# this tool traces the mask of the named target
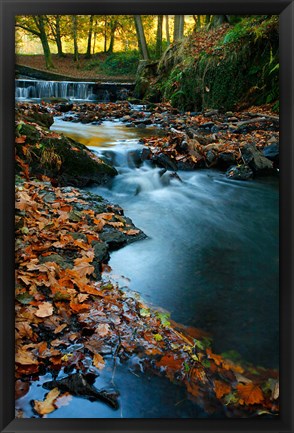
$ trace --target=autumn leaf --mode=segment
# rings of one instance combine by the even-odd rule
[[[57,389],[59,388],[54,388],[47,394],[45,400],[43,401],[34,400],[34,410],[41,415],[49,414],[55,410],[56,410],[55,402],[60,393],[61,392]]]
[[[216,395],[217,398],[219,399],[223,397],[225,395],[230,393],[231,391],[231,386],[222,381],[216,380],[214,382],[214,387]]]
[[[93,357],[93,365],[97,368],[101,370],[102,369],[105,367],[105,362],[103,358],[100,354],[95,354]]]
[[[15,143],[20,144],[21,144],[25,143],[26,137],[25,135],[21,135],[20,137],[15,137]]]
[[[130,236],[135,235],[140,233],[140,230],[133,229],[129,229],[131,230],[124,231],[125,234],[130,235]]]
[[[70,303],[70,307],[74,312],[78,313],[82,311],[84,311],[90,309],[90,305],[88,304],[74,303],[76,302],[71,301]]]
[[[37,359],[35,357],[32,353],[28,351],[23,348],[19,348],[15,356],[15,362],[22,365],[37,365],[38,363]]]
[[[15,384],[15,398],[18,399],[22,397],[28,393],[30,386],[31,385],[27,382],[23,382],[22,380],[17,380]]]
[[[48,317],[52,315],[53,313],[53,307],[52,303],[48,302],[45,302],[38,306],[38,311],[36,312],[35,313],[36,316],[41,318],[46,317]]]
[[[99,324],[96,329],[95,332],[96,333],[102,337],[105,337],[108,333],[109,335],[110,328],[109,324],[105,323],[107,324],[102,323],[104,324]]]
[[[239,403],[242,405],[247,404],[245,405],[250,405],[257,404],[264,400],[264,397],[261,388],[253,383],[243,384],[242,385],[241,383],[237,385],[237,390],[240,398]]]

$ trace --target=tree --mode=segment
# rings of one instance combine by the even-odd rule
[[[47,36],[46,29],[47,20],[45,15],[36,15],[32,16],[17,16],[16,26],[26,31],[39,38],[41,42],[44,54],[46,67],[48,69],[54,68],[54,66],[50,49]]]
[[[113,53],[114,44],[115,38],[115,32],[117,28],[118,24],[118,21],[114,15],[114,19],[112,16],[109,23],[110,33],[110,41],[109,46],[107,52],[109,53]]]
[[[61,16],[59,15],[55,15],[53,16],[48,16],[46,17],[48,25],[51,31],[51,32],[56,44],[58,53],[58,57],[65,57],[65,54],[63,53],[61,35]]]
[[[74,55],[73,59],[74,61],[78,61],[79,59],[78,45],[77,40],[77,17],[76,15],[72,15],[72,30],[74,46]]]
[[[162,35],[163,19],[163,15],[158,15],[157,18],[157,24],[156,43],[156,57],[158,58],[161,56],[162,52]]]
[[[93,26],[93,22],[94,16],[92,15],[90,15],[89,19],[89,23],[88,38],[87,47],[86,58],[90,58],[91,56],[91,44],[92,40]]]
[[[166,30],[166,36],[167,44],[170,45],[170,39],[169,24],[169,16],[167,15],[165,16]]]
[[[177,41],[183,38],[184,30],[184,15],[175,15],[174,22],[174,41]]]
[[[136,31],[138,42],[139,49],[142,56],[144,60],[149,60],[149,55],[147,46],[146,39],[143,26],[142,19],[140,15],[134,15],[134,19],[135,23]]]

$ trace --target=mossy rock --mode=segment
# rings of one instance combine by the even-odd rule
[[[20,129],[17,125],[17,135],[25,135],[26,152],[21,144],[16,144],[16,153],[29,167],[30,175],[37,177],[44,175],[52,179],[60,186],[65,186],[69,185],[82,187],[92,183],[102,184],[107,182],[118,173],[115,168],[107,164],[100,159],[84,145],[64,136],[56,137],[50,137],[49,131],[37,129],[35,126],[23,123]],[[21,173],[21,167],[17,163],[17,170]]]

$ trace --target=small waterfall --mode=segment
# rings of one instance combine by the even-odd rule
[[[127,95],[128,93],[133,87],[133,83],[106,83],[84,82],[62,81],[50,81],[26,79],[17,79],[15,82],[15,99],[56,98],[61,98],[85,101],[104,101],[102,102],[114,101],[117,99],[121,99],[121,94]]]
[[[58,81],[24,80],[18,79],[20,80],[16,80],[15,93],[15,97],[24,99],[37,98],[51,97],[73,99],[82,100],[86,100],[90,99],[93,94],[93,88],[95,84],[94,82],[80,82]]]

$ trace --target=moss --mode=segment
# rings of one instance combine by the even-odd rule
[[[173,106],[185,111],[198,111],[208,108],[217,108],[224,111],[233,110],[241,106],[258,105],[268,103],[275,103],[279,98],[279,56],[278,17],[253,16],[246,18],[230,27],[224,37],[217,41],[208,54],[204,50],[194,55],[195,47],[190,39],[167,50],[160,62],[152,86],[149,77],[144,84],[143,93],[147,99],[154,97],[170,101]]]

